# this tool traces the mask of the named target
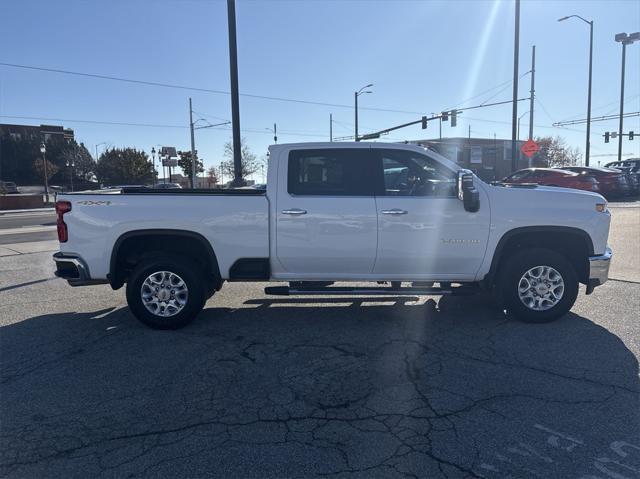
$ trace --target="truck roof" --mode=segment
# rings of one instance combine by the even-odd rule
[[[313,142],[273,144],[268,147],[270,154],[278,152],[282,150],[297,149],[345,148],[363,148],[386,149],[393,149],[410,150],[425,154],[435,158],[440,162],[452,169],[457,170],[460,166],[438,153],[434,151],[413,143],[375,142],[353,142]]]

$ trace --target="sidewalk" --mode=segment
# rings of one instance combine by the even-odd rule
[[[55,240],[30,242],[0,245],[0,257],[10,256],[43,252],[53,252],[59,250],[59,242]]]
[[[55,212],[55,208],[51,207],[47,207],[43,208],[28,209],[12,210],[0,210],[0,216],[4,215],[15,214],[43,213],[47,212],[51,212],[51,213]]]

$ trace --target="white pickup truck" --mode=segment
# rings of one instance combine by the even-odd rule
[[[598,194],[555,187],[489,185],[436,153],[414,145],[360,142],[274,145],[269,149],[267,190],[179,190],[121,189],[110,194],[78,193],[58,195],[57,208],[60,251],[54,254],[58,275],[73,286],[106,283],[116,290],[126,284],[126,297],[133,315],[153,328],[176,329],[190,322],[225,281],[278,281],[289,285],[265,287],[266,294],[341,295],[416,295],[467,294],[483,290],[493,291],[504,311],[526,321],[547,322],[568,312],[577,298],[579,283],[585,284],[587,294],[607,280],[612,252],[607,245],[610,217],[605,199]],[[354,284],[337,286],[335,282],[350,282]]]

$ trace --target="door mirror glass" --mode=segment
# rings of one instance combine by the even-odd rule
[[[480,201],[479,192],[474,183],[473,173],[468,170],[458,170],[458,181],[457,183],[458,197],[463,203],[465,210],[471,212],[478,212],[480,205]]]

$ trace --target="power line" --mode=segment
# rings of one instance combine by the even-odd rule
[[[80,119],[71,119],[47,117],[25,116],[0,115],[0,118],[21,119],[26,120],[53,121],[65,123],[73,123],[96,124],[119,126],[130,126],[134,127],[186,129],[190,127],[186,125],[158,124],[146,123],[124,122],[107,121]],[[326,134],[321,134],[305,133],[297,131],[285,130],[279,130],[277,133],[292,136],[326,137]],[[272,134],[268,131],[257,128],[243,128],[242,131],[251,133]],[[206,127],[209,129],[231,131],[230,127]]]
[[[551,116],[537,96],[535,99],[535,100],[540,106],[549,119],[553,122],[551,123],[555,122],[555,119]]]
[[[230,92],[223,90],[212,89],[152,81],[132,79],[121,77],[66,70],[4,62],[0,62],[0,66],[22,69],[40,71],[98,79],[116,81],[142,85],[201,92],[206,93],[230,95]],[[277,101],[339,108],[354,109],[353,105],[342,104],[308,100],[260,95],[245,93],[240,93],[240,96],[271,101]],[[424,114],[422,112],[374,107],[360,107],[361,110],[418,115]],[[467,99],[459,104],[460,105],[472,99],[504,86],[505,82]],[[228,120],[207,114],[199,113],[198,114],[221,120],[227,121]],[[521,77],[529,73],[525,72]],[[509,83],[513,82],[510,80],[505,83]],[[484,103],[490,100],[486,99]],[[497,94],[490,98],[494,98]]]
[[[231,95],[228,91],[196,87],[144,80],[138,80],[106,75],[95,74],[66,70],[0,62],[0,66],[40,71],[84,77],[107,80],[151,86],[209,93],[216,94]],[[290,98],[269,96],[244,93],[240,93],[240,96],[257,99],[322,106],[353,109],[353,105],[340,104]],[[363,110],[394,113],[411,114],[420,114],[420,112],[372,107],[360,107]]]
[[[455,109],[471,100],[483,95],[496,89],[504,86],[505,85],[510,85],[512,81],[511,79],[510,79],[506,81],[486,90],[466,99],[465,100],[458,103],[455,107],[446,109],[444,110],[447,111]]]
[[[482,102],[480,106],[483,106],[488,102],[493,99],[504,91],[509,88],[510,85],[506,85],[506,86],[488,98]],[[530,73],[530,71],[524,73],[519,77],[520,79]],[[511,81],[508,83],[512,83]]]
[[[68,123],[77,123],[100,124],[119,126],[151,127],[152,128],[189,128],[185,125],[155,124],[147,123],[117,122],[107,121],[90,120],[70,119],[54,118],[48,117],[22,116],[0,115],[1,118],[22,119],[29,120],[48,121],[52,121]]]
[[[557,122],[553,123],[553,127],[561,127],[567,125],[580,124],[587,123],[587,119],[576,119],[570,120]],[[604,121],[614,119],[619,119],[620,115],[618,114],[611,114],[598,117],[595,117],[590,120],[593,122]],[[624,113],[623,116],[624,118],[631,117],[635,117],[640,116],[640,112],[632,112],[628,113]]]

